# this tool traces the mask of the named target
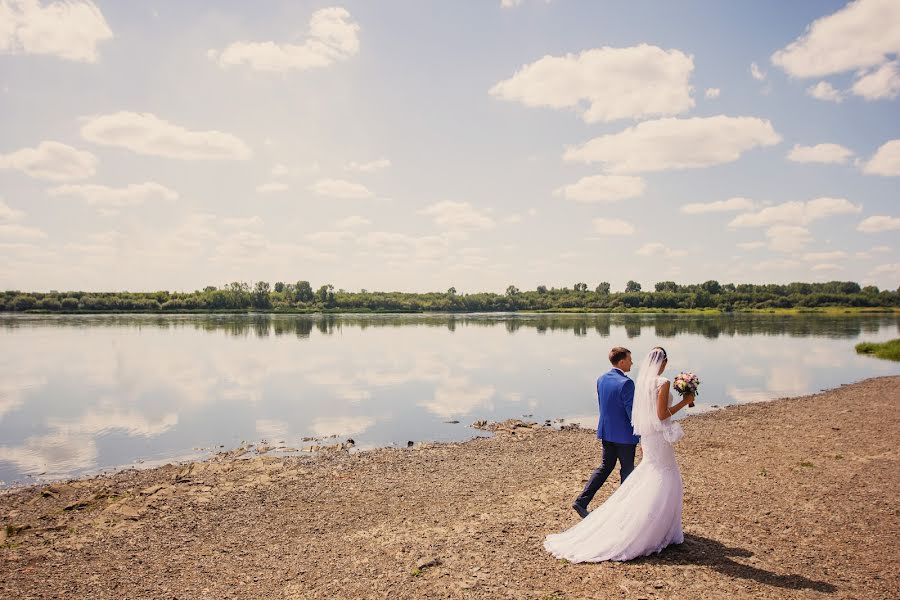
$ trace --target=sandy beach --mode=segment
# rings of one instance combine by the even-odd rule
[[[499,425],[494,438],[352,453],[335,448],[312,456],[235,458],[232,452],[208,461],[23,488],[0,495],[0,598],[886,598],[899,597],[900,471],[896,441],[900,435],[900,377],[880,377],[809,396],[733,407],[684,419],[686,436],[676,447],[685,487],[684,544],[632,562],[573,565],[548,556],[540,546],[545,535],[570,527],[578,518],[569,505],[601,455],[593,430],[553,428],[512,422]],[[609,495],[619,482],[617,472],[597,495],[592,508]]]

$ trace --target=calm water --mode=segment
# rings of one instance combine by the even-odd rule
[[[612,345],[626,345],[638,358],[658,343],[670,352],[669,376],[681,370],[696,370],[703,381],[697,409],[803,394],[878,375],[900,374],[900,364],[855,355],[853,345],[862,340],[882,341],[898,337],[900,318],[894,315],[826,317],[631,315],[238,316],[2,316],[0,327],[0,485],[61,478],[116,467],[151,464],[202,455],[211,448],[233,448],[245,442],[303,447],[303,437],[329,436],[353,437],[360,448],[405,443],[409,440],[462,440],[478,433],[467,426],[474,420],[530,416],[536,420],[563,418],[592,426],[596,423],[595,377],[609,368],[605,355]]]

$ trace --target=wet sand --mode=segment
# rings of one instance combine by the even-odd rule
[[[686,436],[676,447],[685,487],[684,521],[685,543],[632,562],[573,565],[553,558],[542,550],[543,536],[567,528],[579,519],[569,505],[600,458],[600,445],[592,431],[507,423],[490,439],[351,453],[336,448],[312,457],[217,457],[212,460],[21,489],[0,495],[0,598],[886,598],[899,597],[900,481],[897,441],[900,436],[900,377],[880,377],[810,396],[732,407],[683,420]],[[596,497],[593,508],[615,489],[618,477],[615,473]]]

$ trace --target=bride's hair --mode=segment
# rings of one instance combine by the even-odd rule
[[[661,346],[657,346],[652,349],[651,350],[651,354],[652,354],[658,350],[661,354],[661,361],[667,361],[667,354],[666,350],[662,347]]]

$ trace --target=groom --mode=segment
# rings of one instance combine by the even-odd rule
[[[589,514],[587,508],[591,500],[613,470],[617,461],[620,463],[620,474],[622,483],[634,469],[635,452],[639,437],[634,435],[631,423],[631,417],[635,386],[634,382],[625,375],[632,367],[631,352],[626,348],[616,346],[609,351],[609,359],[614,368],[597,379],[597,387],[600,415],[596,436],[602,441],[602,461],[600,466],[593,471],[581,494],[577,497],[572,507],[583,519]]]

